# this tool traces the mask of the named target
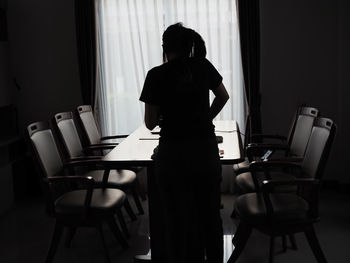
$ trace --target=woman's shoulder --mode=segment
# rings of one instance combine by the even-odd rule
[[[159,65],[152,68],[148,71],[148,73],[154,75],[161,74],[168,70],[170,66],[169,63],[166,63]]]
[[[208,66],[213,66],[211,62],[206,58],[204,57],[205,58],[201,58],[201,63],[202,63]]]
[[[214,65],[206,58],[202,58],[201,63],[202,67],[209,71],[209,72],[215,70],[216,72],[216,69]]]
[[[160,71],[162,66],[163,65],[160,65],[156,66],[152,68],[147,72],[150,73],[153,74],[151,73],[156,73]]]
[[[147,74],[147,78],[151,78],[152,79],[158,78],[163,75],[164,69],[163,65],[158,65],[160,66],[156,66],[150,69]]]

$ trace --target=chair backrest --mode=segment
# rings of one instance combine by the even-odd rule
[[[334,140],[336,130],[336,126],[331,119],[325,118],[316,118],[311,132],[310,138],[308,142],[303,161],[302,168],[304,176],[318,179],[322,179],[324,169]]]
[[[55,175],[61,172],[63,167],[63,162],[53,135],[52,131],[48,122],[37,122],[29,125],[27,129],[30,141],[36,157],[38,165],[41,169],[41,171],[44,177],[50,177]]]
[[[66,150],[69,157],[69,158],[80,157],[84,155],[83,149],[77,129],[74,121],[72,112],[61,112],[63,113],[58,113],[54,116],[58,131],[62,140]]]
[[[298,116],[301,110],[304,105],[302,105],[298,107],[295,112],[293,116],[293,120],[290,125],[290,128],[287,135],[287,139],[288,145],[291,145],[292,140],[296,124]]]
[[[100,133],[93,114],[92,109],[90,105],[82,105],[77,107],[77,110],[79,118],[88,141],[90,145],[93,144],[97,144],[101,143],[101,135]]]
[[[295,125],[291,135],[289,156],[294,156],[303,157],[305,153],[306,148],[311,132],[315,119],[318,115],[318,111],[316,108],[308,107],[300,107],[296,119]]]
[[[56,176],[65,176],[63,161],[61,157],[62,156],[60,145],[56,143],[54,133],[50,126],[50,122],[35,122],[37,123],[30,124],[27,129],[30,144],[35,156],[37,166],[40,174],[43,180],[41,180],[41,185],[45,199],[46,205],[46,211],[49,216],[55,216],[55,200],[64,193],[71,191],[72,187],[69,183],[61,184],[58,186],[54,186],[49,179]]]

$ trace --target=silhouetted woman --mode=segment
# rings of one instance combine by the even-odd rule
[[[167,62],[150,70],[146,78],[140,100],[145,102],[145,123],[148,129],[152,129],[158,124],[161,117],[161,130],[158,151],[154,158],[156,183],[161,196],[162,209],[164,213],[163,221],[165,230],[164,235],[165,250],[162,256],[161,262],[191,263],[204,262],[205,255],[208,262],[223,263],[223,239],[222,224],[220,214],[220,193],[221,167],[217,144],[212,120],[222,109],[229,97],[222,81],[222,77],[211,63],[205,58],[206,54],[205,43],[198,33],[177,23],[168,27],[163,35],[163,53]],[[215,97],[211,105],[209,99],[209,90],[214,93]]]

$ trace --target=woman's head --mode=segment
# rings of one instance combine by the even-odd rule
[[[165,31],[163,35],[163,49],[167,56],[170,54],[173,54],[178,57],[206,57],[206,52],[205,43],[201,36],[195,31],[191,29],[184,27],[181,23],[177,23],[168,27]]]

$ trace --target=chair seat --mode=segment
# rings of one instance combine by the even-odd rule
[[[257,192],[253,179],[252,174],[249,172],[245,172],[240,174],[236,177],[236,183],[242,192],[247,193]],[[274,173],[270,173],[271,177],[271,179],[276,180],[291,180],[296,178],[292,175],[286,173],[278,172],[272,172]],[[296,188],[295,186],[282,186],[275,190],[281,192],[295,192]],[[260,187],[263,181],[263,180],[267,180],[263,173],[257,173],[257,180]]]
[[[136,173],[136,174],[139,173],[143,168],[144,170],[144,167],[134,166],[133,166],[129,168],[128,166],[128,169]]]
[[[136,179],[136,173],[130,170],[110,170],[109,176],[108,179],[108,187],[113,188],[122,188],[127,186],[133,183]],[[87,176],[91,176],[94,179],[97,186],[102,186],[104,171],[105,170],[94,170],[88,172],[83,175]]]
[[[93,191],[91,203],[89,213],[96,215],[114,213],[117,208],[121,207],[125,200],[126,195],[123,191],[116,189],[94,189]],[[83,212],[84,204],[85,199],[87,190],[76,190],[64,194],[55,201],[55,210],[57,215],[78,215]]]
[[[246,156],[244,161],[237,164],[235,164],[233,165],[233,169],[235,174],[238,175],[242,173],[250,171],[249,170],[249,163],[250,163],[247,157]]]
[[[288,193],[274,193],[269,195],[271,200],[273,211],[272,220],[275,222],[286,222],[290,221],[303,220],[307,219],[309,206],[305,200],[298,196],[294,194]],[[249,193],[240,196],[236,199],[235,206],[235,210],[239,217],[240,218],[253,225],[262,225],[268,223],[268,220],[265,203],[263,197],[261,193]]]

